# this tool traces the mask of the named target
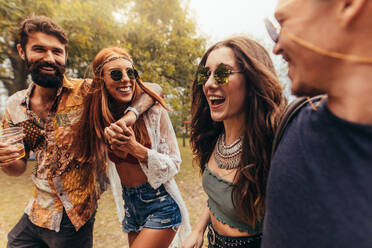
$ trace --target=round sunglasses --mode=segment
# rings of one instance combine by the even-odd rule
[[[122,70],[118,69],[114,69],[110,72],[110,76],[113,81],[118,81],[122,80],[123,76],[123,74]],[[125,71],[127,75],[130,80],[134,80],[138,78],[139,75],[138,74],[137,70],[133,68],[127,68]]]
[[[214,78],[217,84],[222,85],[227,84],[229,80],[228,79],[230,74],[237,73],[242,73],[242,71],[234,71],[229,68],[226,64],[222,63],[220,63],[217,67],[213,73]],[[200,85],[204,85],[208,80],[212,73],[209,69],[204,66],[200,66],[197,73],[197,84]]]

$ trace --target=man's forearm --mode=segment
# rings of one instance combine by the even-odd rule
[[[163,97],[163,92],[162,87],[158,84],[156,83],[144,82],[145,86],[146,86],[156,93],[160,96]]]
[[[153,98],[147,94],[142,94],[137,100],[132,103],[131,107],[135,108],[138,112],[139,115],[141,115],[145,112],[155,103]],[[152,83],[144,83],[146,86],[155,92],[159,95],[162,96],[162,89],[158,84]]]
[[[150,108],[152,107],[155,102],[153,98],[144,92],[141,96],[132,103],[131,108],[127,108],[127,110],[122,118],[117,121],[117,123],[121,123],[126,126],[131,126],[135,123],[139,116],[143,114],[145,112]],[[162,96],[162,89],[158,84],[152,83],[144,83],[146,86],[159,95]],[[105,138],[108,139],[108,138],[105,133]]]

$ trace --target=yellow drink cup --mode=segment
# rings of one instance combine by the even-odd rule
[[[24,136],[22,127],[13,127],[1,130],[0,131],[0,143],[8,146],[8,148],[13,148],[19,151],[19,155],[17,159],[23,158],[25,155],[25,149],[23,141],[23,136]]]

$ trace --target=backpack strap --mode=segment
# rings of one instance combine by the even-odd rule
[[[277,130],[276,130],[272,145],[271,157],[272,159],[274,155],[278,145],[288,125],[294,118],[303,106],[304,106],[309,102],[307,97],[299,97],[294,100],[287,106],[278,126]],[[326,96],[324,95],[318,95],[311,98],[310,99],[312,102],[317,101]]]

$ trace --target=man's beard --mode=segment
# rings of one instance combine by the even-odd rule
[[[31,75],[33,82],[42,87],[47,88],[58,88],[62,85],[63,81],[63,77],[65,72],[65,65],[62,65],[58,63],[53,64],[39,60],[34,62],[29,62],[29,61],[26,57],[26,64],[28,69],[31,74]],[[41,71],[42,66],[43,67],[50,67],[54,69],[55,70],[55,74],[46,74]]]

